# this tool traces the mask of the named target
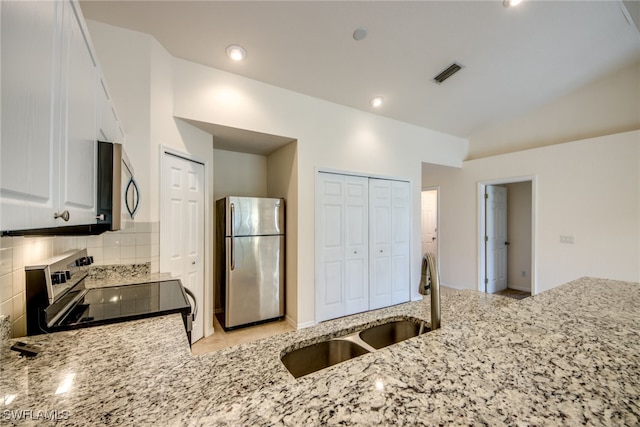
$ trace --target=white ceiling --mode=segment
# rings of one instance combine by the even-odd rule
[[[483,128],[526,113],[610,72],[640,59],[640,36],[622,1],[527,1],[515,8],[504,8],[501,0],[481,1],[149,1],[91,1],[80,2],[86,18],[151,34],[174,56],[210,66],[298,92],[461,137],[467,137]],[[464,65],[463,69],[440,86],[430,80],[454,61]],[[231,44],[241,44],[249,54],[243,63],[234,63],[226,57],[225,48]],[[351,35],[359,27],[367,27],[369,37],[356,42]],[[373,110],[368,101],[378,95],[386,98],[382,109]]]

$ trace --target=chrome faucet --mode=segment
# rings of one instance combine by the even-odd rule
[[[419,292],[424,295],[431,295],[431,331],[440,328],[441,313],[440,310],[440,299],[439,276],[437,269],[435,255],[429,251],[423,256],[422,265],[422,276],[419,288]]]

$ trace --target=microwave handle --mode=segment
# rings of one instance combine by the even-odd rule
[[[139,189],[136,182],[132,176],[127,185],[125,192],[125,204],[128,212],[131,218],[133,219],[140,205],[140,194]],[[132,185],[133,185],[132,191],[134,191],[135,206],[132,208],[129,204],[129,199],[127,196],[129,192]]]

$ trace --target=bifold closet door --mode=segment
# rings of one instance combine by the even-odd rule
[[[317,272],[316,283],[316,320],[321,321],[367,310],[369,304],[368,281],[368,178],[328,173],[317,173],[316,208],[316,246],[317,250],[316,259]]]
[[[370,300],[369,309],[376,309],[408,301],[410,297],[410,285],[409,281],[410,261],[410,184],[406,182],[370,178],[369,183],[369,204],[370,278]]]
[[[411,214],[410,183],[402,181],[392,181],[392,231],[391,236],[392,244],[392,265],[391,298],[391,305],[402,303],[410,300],[410,242]]]

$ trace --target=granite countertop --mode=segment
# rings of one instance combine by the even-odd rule
[[[191,355],[179,314],[27,338],[23,340],[41,346],[42,352],[33,359],[22,358],[4,343],[0,349],[0,394],[5,401],[0,423],[47,425],[56,417],[67,425],[323,425],[327,424],[360,425],[638,425],[640,421],[640,284],[584,278],[521,301],[470,291],[442,294],[442,328],[295,380],[279,360],[284,351],[392,318],[411,316],[428,322],[430,315],[428,299],[325,322],[313,327],[198,356]],[[64,392],[65,380],[71,386]]]

